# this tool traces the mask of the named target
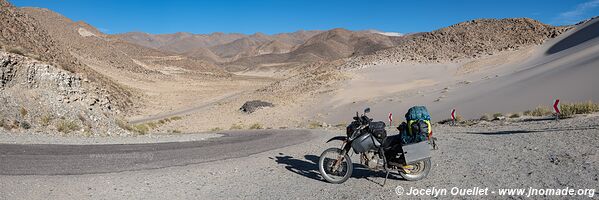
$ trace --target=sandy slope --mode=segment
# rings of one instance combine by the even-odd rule
[[[389,111],[402,115],[411,105],[422,104],[429,108],[436,120],[441,120],[449,117],[449,111],[455,107],[462,116],[476,118],[484,113],[507,112],[520,112],[541,105],[550,105],[555,97],[565,101],[574,101],[599,100],[599,93],[594,86],[599,85],[599,81],[596,77],[599,72],[599,19],[594,19],[540,46],[513,52],[509,52],[470,62],[455,64],[420,65],[416,64],[385,65],[354,71],[360,78],[351,80],[337,92],[324,98],[326,103],[322,107],[336,107],[324,118],[326,122],[335,123],[346,120],[354,112],[368,106],[372,107],[376,118],[385,119]],[[390,91],[383,94],[378,90]],[[339,101],[326,101],[326,99],[331,99]],[[417,82],[427,80],[430,82]]]

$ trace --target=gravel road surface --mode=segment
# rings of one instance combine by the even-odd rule
[[[415,196],[399,195],[395,192],[401,186],[406,193],[411,189],[447,189],[447,194],[436,197],[446,199],[482,198],[479,196],[452,196],[451,191],[454,187],[459,189],[488,188],[488,198],[513,199],[525,199],[525,195],[502,196],[496,193],[501,189],[517,188],[558,189],[590,189],[583,196],[559,196],[555,198],[571,199],[576,198],[586,199],[599,196],[599,116],[593,115],[558,121],[536,119],[523,122],[491,122],[468,126],[453,127],[439,124],[434,129],[441,149],[433,151],[433,168],[427,179],[410,183],[394,175],[383,188],[383,172],[370,172],[356,164],[352,178],[342,185],[330,184],[322,180],[317,169],[317,159],[324,149],[339,145],[339,143],[323,143],[331,137],[342,133],[338,131],[314,131],[310,134],[298,134],[292,131],[289,140],[301,141],[296,135],[305,135],[305,142],[292,145],[282,136],[277,140],[257,142],[252,145],[266,145],[264,151],[249,152],[259,147],[244,145],[235,150],[220,149],[225,152],[248,150],[229,159],[219,159],[215,161],[152,169],[75,175],[0,175],[0,199],[125,199],[357,199],[396,199],[401,198],[414,199]],[[4,167],[16,165],[13,158],[8,165],[2,160],[2,174],[14,174],[20,171]],[[273,143],[286,143],[275,150]],[[276,138],[286,133],[280,133],[266,138]],[[415,197],[428,199],[434,197],[426,195]],[[160,152],[174,151],[173,156],[178,150],[156,150]],[[547,196],[540,195],[533,198],[543,198]],[[354,156],[354,162],[360,160]],[[160,159],[155,154],[154,159]],[[7,154],[3,148],[3,155]]]

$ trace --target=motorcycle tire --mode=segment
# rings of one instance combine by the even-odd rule
[[[340,155],[342,152],[342,150],[338,148],[329,148],[322,153],[320,157],[318,165],[319,165],[319,171],[322,177],[327,181],[331,183],[338,184],[342,183],[348,180],[351,176],[353,169],[353,164],[348,154],[346,152],[343,156],[343,159],[345,159],[341,162],[345,162],[345,164],[341,164],[341,166],[345,172],[345,173],[341,178],[337,179],[332,177],[332,175],[327,172],[331,170],[325,170],[325,165],[328,169],[329,166],[333,164],[331,162],[335,160],[327,159],[326,155],[330,153],[333,153],[333,155]]]
[[[410,173],[405,173],[404,171],[400,170],[399,169],[399,173],[405,180],[410,181],[415,181],[420,180],[426,178],[429,173],[432,166],[430,158],[414,163],[415,169]]]

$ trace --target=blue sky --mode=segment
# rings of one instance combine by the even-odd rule
[[[48,8],[76,21],[82,20],[107,33],[120,33],[134,31],[139,31],[158,34],[179,32],[206,33],[218,32],[251,34],[257,32],[270,34],[300,30],[325,30],[339,27],[354,30],[376,29],[381,31],[407,33],[429,31],[467,20],[482,18],[528,17],[553,25],[572,24],[589,17],[599,15],[599,0],[480,0],[476,1],[460,0],[419,1],[387,0],[378,1],[356,0],[258,0],[254,1],[232,0],[197,1],[187,0],[174,1],[132,0],[8,0],[15,5]]]

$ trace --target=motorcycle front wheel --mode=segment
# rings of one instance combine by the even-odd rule
[[[322,177],[327,181],[331,183],[338,184],[342,183],[348,180],[352,173],[353,167],[352,161],[347,153],[343,153],[342,149],[336,148],[329,148],[322,153],[319,160],[319,171]]]
[[[409,168],[409,173],[407,173],[401,170],[399,170],[399,174],[406,180],[411,181],[415,181],[420,180],[426,177],[429,173],[432,166],[430,158],[429,158],[417,162],[410,165],[414,168],[410,169]]]

